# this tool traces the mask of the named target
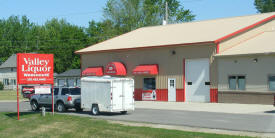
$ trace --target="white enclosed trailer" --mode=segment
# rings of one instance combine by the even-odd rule
[[[106,76],[102,76],[104,77],[85,77],[81,78],[81,108],[84,109],[91,109],[92,114],[96,115],[100,113],[101,112],[116,112],[127,113],[127,111],[134,110],[134,99],[133,95],[134,91],[134,80],[130,78],[122,78]]]

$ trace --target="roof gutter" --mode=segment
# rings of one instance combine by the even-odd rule
[[[216,57],[220,58],[227,57],[234,57],[232,56],[237,57],[239,57],[246,56],[244,57],[249,56],[266,56],[275,55],[275,52],[266,52],[262,53],[253,53],[241,54],[227,55],[220,55],[218,54],[213,56]]]
[[[217,53],[219,53],[220,46],[220,42],[227,39],[239,34],[244,32],[257,26],[267,22],[275,18],[275,15],[273,15],[269,17],[255,23],[251,25],[236,31],[232,33],[222,37],[214,41],[214,42],[217,46]]]

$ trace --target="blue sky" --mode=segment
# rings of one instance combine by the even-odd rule
[[[0,0],[0,19],[7,18],[12,15],[25,15],[33,22],[38,24],[42,24],[46,21],[54,17],[61,18],[65,18],[69,22],[73,24],[87,27],[89,21],[94,20],[98,21],[102,20],[103,16],[102,10],[105,5],[107,0]],[[190,9],[196,16],[196,20],[204,20],[220,18],[236,16],[241,16],[245,15],[256,14],[257,12],[254,6],[254,0],[178,0],[183,4],[186,9]]]

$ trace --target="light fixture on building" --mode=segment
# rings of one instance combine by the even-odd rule
[[[237,63],[239,61],[235,60],[234,59],[234,63]]]
[[[255,57],[253,60],[254,63],[257,63],[258,61],[257,57],[256,59]]]
[[[172,55],[175,55],[176,53],[176,51],[174,50],[172,50]]]

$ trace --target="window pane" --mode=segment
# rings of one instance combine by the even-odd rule
[[[80,79],[77,79],[76,84],[77,82],[76,86],[80,86]]]
[[[54,95],[58,95],[59,88],[54,88]]]
[[[80,95],[80,88],[70,88],[69,90],[71,95]]]
[[[236,76],[229,76],[229,89],[232,90],[236,90]]]
[[[144,78],[144,82],[143,89],[146,90],[155,90],[155,78]]]
[[[64,95],[69,94],[68,88],[62,88],[61,95]]]
[[[275,76],[269,76],[269,90],[273,90],[274,92],[275,88]]]
[[[246,81],[245,80],[245,76],[238,76],[238,89],[241,90],[245,90]]]
[[[74,85],[75,79],[68,79],[67,82],[67,86],[70,87],[74,87]]]
[[[58,79],[58,86],[62,86],[61,87],[65,85],[65,80],[64,79],[60,79],[59,81]]]

